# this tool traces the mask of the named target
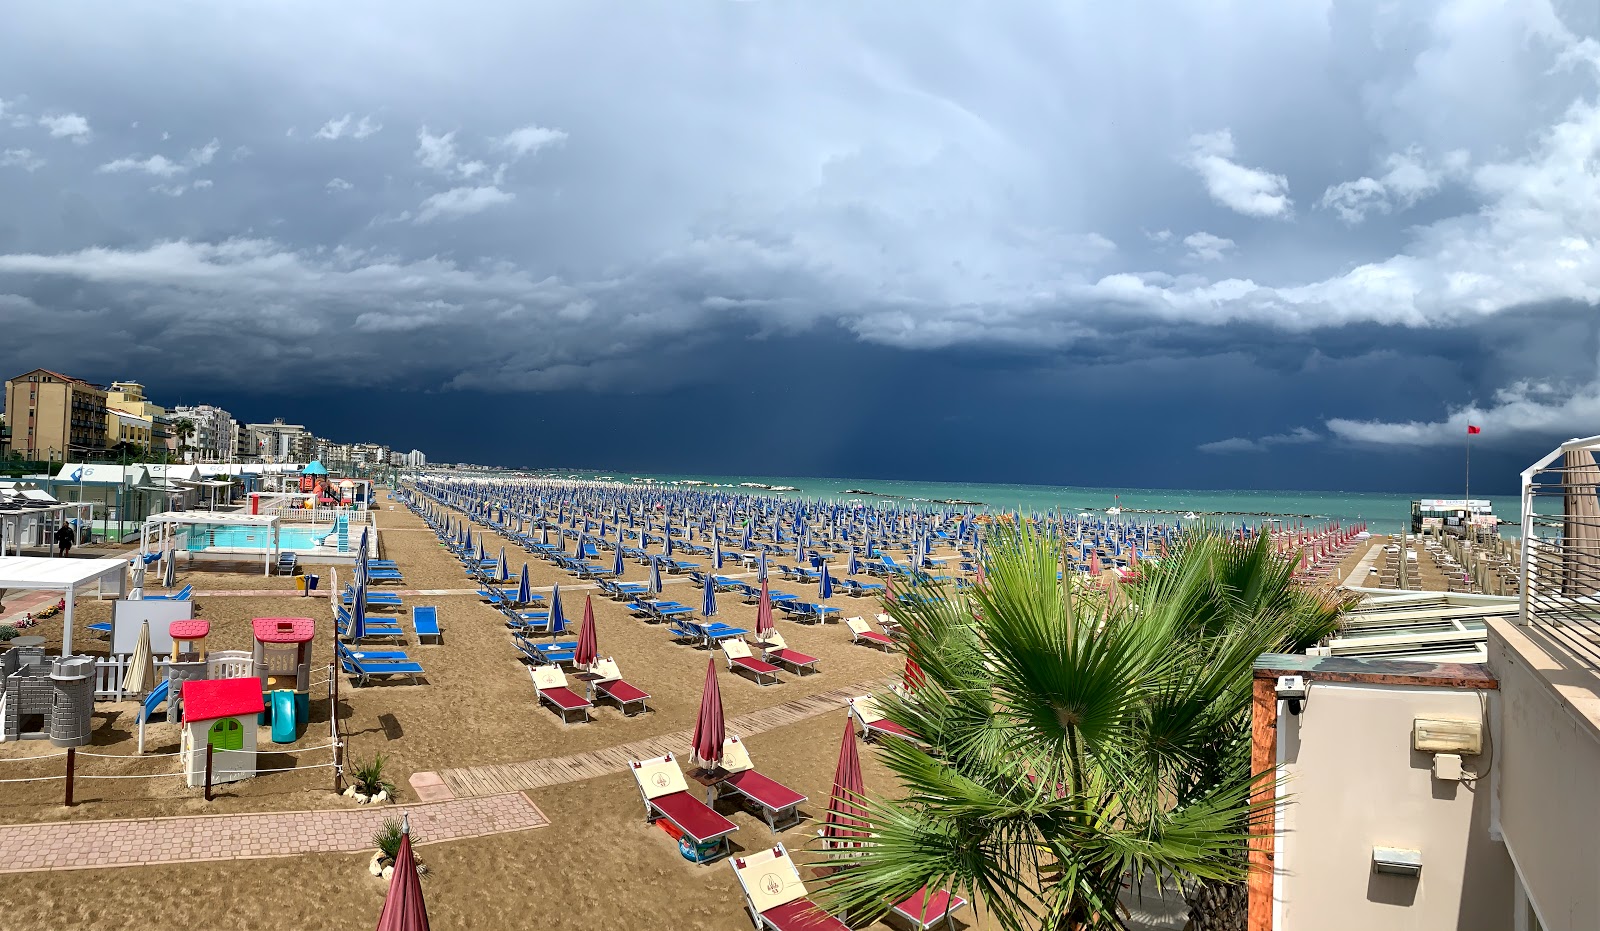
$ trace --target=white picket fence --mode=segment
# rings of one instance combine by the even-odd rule
[[[94,669],[94,701],[122,701],[129,697],[122,686],[131,666],[132,654],[115,654],[96,659]],[[169,661],[165,656],[155,658],[156,676],[148,685],[152,685],[166,677],[166,667]]]

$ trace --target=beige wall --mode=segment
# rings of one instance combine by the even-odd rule
[[[1501,713],[1494,776],[1499,825],[1528,895],[1546,931],[1592,931],[1600,926],[1600,727],[1600,678],[1538,630],[1498,621],[1490,626],[1489,664],[1501,683]]]
[[[1490,786],[1438,781],[1431,774],[1432,755],[1411,750],[1412,721],[1418,716],[1481,718],[1484,699],[1479,692],[1427,687],[1313,683],[1302,716],[1292,716],[1279,703],[1279,758],[1286,800],[1280,812],[1275,893],[1278,931],[1444,929],[1499,931],[1511,925],[1513,872],[1503,846],[1490,837]],[[1373,846],[1417,849],[1422,855],[1422,876],[1414,879],[1372,872]],[[1477,757],[1465,758],[1468,770],[1481,766]]]

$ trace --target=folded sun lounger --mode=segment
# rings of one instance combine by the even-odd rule
[[[748,646],[743,640],[736,637],[731,637],[721,641],[721,646],[726,658],[730,670],[745,673],[759,685],[779,683],[779,666],[754,658]]]
[[[727,854],[726,836],[738,829],[736,825],[689,792],[685,779],[673,755],[668,754],[662,757],[641,761],[630,761],[630,771],[634,777],[647,811],[647,822],[653,823],[664,818],[694,843],[702,854],[696,858],[703,864]]]
[[[589,711],[592,706],[591,702],[568,687],[566,677],[559,667],[552,665],[540,665],[531,669],[530,674],[535,685],[541,703],[547,703],[560,715],[564,723],[571,723],[570,714],[581,713],[583,722],[589,722]]]

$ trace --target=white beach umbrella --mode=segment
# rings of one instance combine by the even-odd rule
[[[144,619],[141,623],[141,628],[123,685],[124,691],[135,694],[144,692],[154,684],[155,676],[149,621]]]

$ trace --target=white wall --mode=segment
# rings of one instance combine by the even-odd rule
[[[1278,931],[1445,929],[1500,931],[1511,924],[1513,872],[1503,846],[1490,837],[1490,786],[1438,781],[1431,776],[1432,755],[1411,750],[1412,721],[1417,717],[1482,718],[1485,699],[1480,692],[1428,687],[1313,682],[1302,716],[1295,717],[1280,703],[1279,731],[1280,797],[1287,797],[1280,814],[1275,895],[1278,901]],[[1423,864],[1419,879],[1372,872],[1372,848],[1376,845],[1420,850]],[[1467,769],[1479,766],[1477,757],[1466,757]]]
[[[1501,717],[1495,773],[1499,825],[1529,898],[1546,931],[1592,931],[1600,926],[1600,732],[1595,721],[1600,714],[1600,677],[1567,654],[1540,629],[1495,622],[1489,637],[1489,663],[1501,683]]]

